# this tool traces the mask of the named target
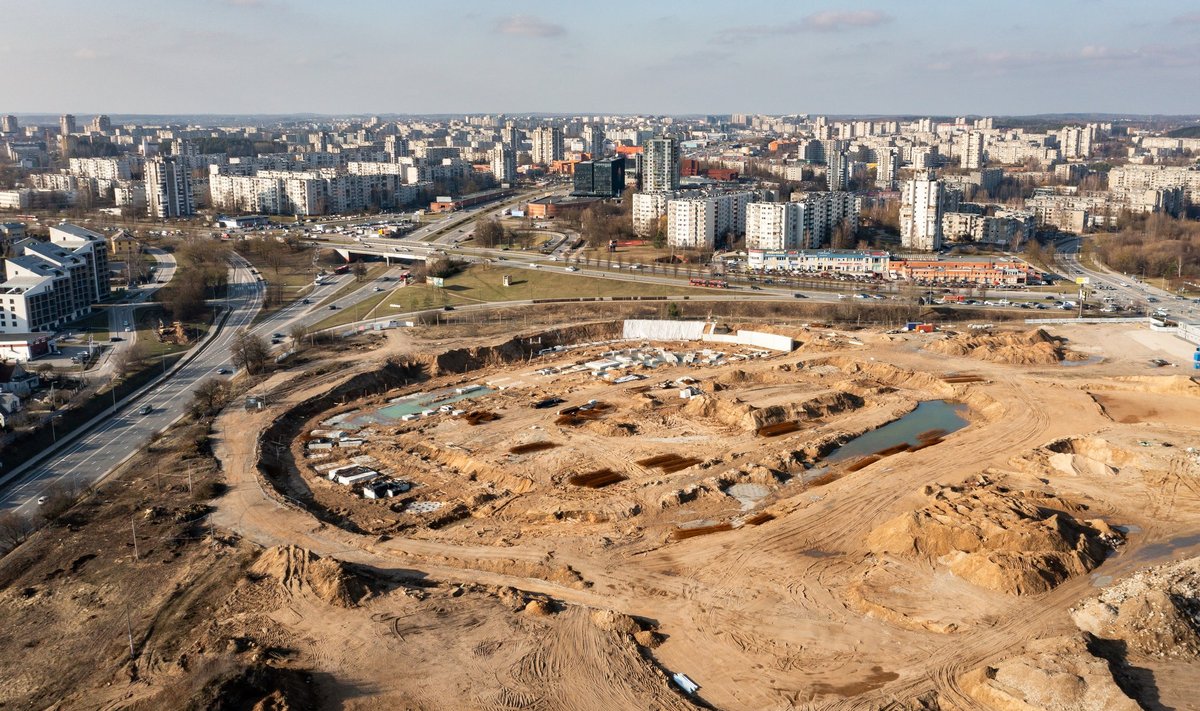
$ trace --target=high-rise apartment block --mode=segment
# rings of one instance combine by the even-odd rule
[[[89,131],[97,133],[104,133],[111,130],[111,121],[109,116],[105,115],[96,115],[89,125]]]
[[[517,176],[517,163],[515,151],[507,144],[500,142],[495,144],[491,152],[491,166],[493,175],[498,182],[510,182],[515,180]]]
[[[677,139],[670,137],[658,137],[650,140],[645,144],[642,170],[643,174],[642,189],[646,192],[664,192],[678,189],[680,178],[680,151]]]
[[[60,116],[60,133],[64,136],[75,133],[76,129],[76,120],[74,115],[68,114],[64,114]]]
[[[593,160],[600,158],[605,154],[605,145],[606,137],[603,128],[595,124],[589,124],[584,127],[582,134],[584,149]]]
[[[0,116],[0,133],[11,134],[16,134],[19,130],[19,123],[17,118],[12,115]]]
[[[959,135],[958,141],[959,145],[958,149],[961,168],[969,170],[978,170],[984,165],[984,133],[977,131],[969,131]]]
[[[904,248],[925,251],[936,251],[942,247],[942,220],[945,204],[944,186],[931,171],[919,171],[913,179],[904,182],[900,212],[901,243]]]
[[[555,161],[562,160],[564,156],[564,142],[562,129],[558,127],[543,126],[534,130],[532,134],[532,148],[531,157],[534,164],[549,165]]]
[[[896,189],[897,179],[901,165],[901,158],[899,149],[894,147],[879,148],[877,152],[876,175],[876,187],[882,190],[892,190]]]
[[[830,191],[845,191],[849,185],[849,160],[844,150],[839,147],[826,153],[827,175],[827,186]]]
[[[144,170],[148,213],[153,218],[163,219],[190,216],[194,214],[195,206],[191,180],[186,160],[175,157],[160,157],[146,162]]]

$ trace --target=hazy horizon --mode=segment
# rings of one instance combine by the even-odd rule
[[[748,0],[735,6],[710,0],[650,4],[618,0],[599,5],[530,0],[503,5],[471,0],[452,6],[352,0],[334,6],[315,0],[198,0],[185,4],[116,0],[100,6],[49,0],[35,4],[5,2],[4,13],[12,31],[0,53],[11,70],[0,79],[1,113],[108,115],[413,115],[585,113],[676,115],[741,112],[774,114],[883,115],[1194,114],[1200,109],[1187,91],[1200,69],[1200,15],[1193,4],[1176,0],[1131,4],[1105,0],[942,5],[929,0],[849,6],[821,2],[792,7],[767,0]]]

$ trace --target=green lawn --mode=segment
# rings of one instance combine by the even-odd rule
[[[667,296],[713,294],[715,290],[653,283],[639,283],[576,275],[565,271],[562,265],[544,266],[538,271],[494,265],[475,265],[446,280],[443,289],[424,284],[400,287],[372,296],[361,303],[358,309],[360,319],[383,317],[428,309],[437,309],[446,305],[461,306],[470,304],[552,298],[631,296]],[[354,322],[354,309],[343,309],[314,326],[314,331]],[[504,274],[512,275],[512,285],[506,288],[502,283]]]
[[[134,325],[137,330],[137,342],[150,359],[186,351],[197,343],[211,327],[212,311],[205,312],[198,320],[187,322],[185,325],[194,338],[189,344],[181,346],[170,343],[161,343],[158,338],[157,331],[160,319],[165,326],[170,326],[170,322],[165,316],[161,307],[150,307],[138,310]]]
[[[104,333],[106,339],[109,332],[109,315],[108,310],[110,306],[106,304],[94,304],[92,313],[81,319],[71,322],[65,326],[64,330],[78,331],[82,333]]]

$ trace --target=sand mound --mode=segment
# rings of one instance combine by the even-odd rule
[[[294,594],[310,591],[323,601],[341,607],[354,607],[368,594],[367,588],[357,576],[349,571],[344,563],[331,558],[322,558],[308,550],[292,545],[271,548],[264,551],[250,568],[251,572],[276,579],[283,588]]]
[[[1068,578],[1088,572],[1102,562],[1107,548],[1104,530],[1076,521],[1067,511],[1076,508],[1066,502],[1038,492],[1013,492],[991,483],[960,487],[927,487],[928,505],[878,526],[867,539],[873,551],[944,564],[951,572],[978,586],[1015,595],[1036,594],[1050,590]]]
[[[626,615],[609,610],[595,610],[591,616],[592,620],[596,627],[603,630],[616,632],[627,635],[634,635],[641,631],[641,628],[633,618]]]
[[[690,417],[714,419],[727,425],[749,430],[757,430],[765,426],[790,421],[802,421],[820,418],[861,407],[864,399],[846,392],[833,392],[796,402],[759,408],[734,399],[730,400],[710,395],[703,395],[691,398],[682,409],[682,413]]]
[[[1135,457],[1128,450],[1121,448],[1102,438],[1093,437],[1065,438],[1047,444],[1043,449],[1050,453],[1047,458],[1047,463],[1053,468],[1070,475],[1111,476],[1118,474],[1121,467],[1129,465]]]
[[[1200,559],[1195,558],[1178,563],[1140,571],[1106,588],[1097,596],[1087,600],[1072,610],[1072,617],[1080,628],[1101,638],[1121,640],[1126,643],[1130,651],[1157,657],[1195,658],[1200,656]]]
[[[945,355],[968,357],[991,362],[1025,365],[1053,365],[1065,360],[1085,360],[1087,357],[1067,349],[1064,340],[1052,336],[1042,329],[1035,329],[1024,333],[976,334],[961,334],[947,337],[933,342],[926,346],[927,350]]]
[[[997,711],[1137,711],[1141,707],[1121,691],[1110,674],[1107,662],[1091,655],[1082,639],[1077,636],[1036,641],[1028,645],[1024,654],[1010,658],[994,666],[986,666],[964,674],[960,679],[960,685],[964,692],[985,707]]]

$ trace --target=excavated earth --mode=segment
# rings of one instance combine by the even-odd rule
[[[611,323],[488,340],[468,338],[431,345],[408,333],[389,334],[382,349],[314,359],[255,384],[263,409],[228,408],[212,426],[212,449],[228,487],[205,520],[222,544],[181,549],[187,568],[162,577],[173,612],[137,614],[134,626],[147,645],[131,671],[119,663],[124,632],[113,609],[121,585],[60,573],[31,559],[0,596],[0,609],[17,621],[7,632],[5,690],[20,709],[49,707],[52,698],[38,695],[69,650],[47,646],[38,635],[66,635],[70,619],[109,642],[93,648],[107,671],[78,680],[59,708],[203,708],[225,695],[245,708],[718,709],[1054,710],[1194,708],[1200,693],[1197,574],[1200,557],[1200,385],[1184,375],[1162,376],[1145,363],[1163,355],[1137,324],[1080,325],[964,336],[757,325],[798,339],[791,353],[762,353],[725,344],[615,342]],[[892,423],[908,437],[847,459],[832,456],[841,446]],[[398,484],[391,497],[363,498],[363,483],[330,480],[329,471],[376,472]],[[955,408],[966,424],[919,420],[919,403],[937,400]],[[420,392],[427,414],[392,418]],[[86,532],[60,536],[76,558]],[[177,609],[188,598],[206,601],[186,616]],[[203,592],[186,582],[208,570]]]

